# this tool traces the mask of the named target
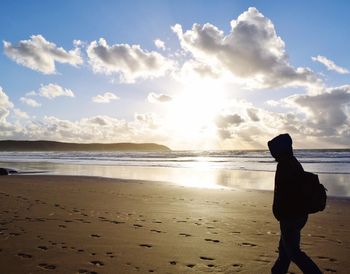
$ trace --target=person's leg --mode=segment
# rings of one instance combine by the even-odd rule
[[[301,230],[304,226],[307,220],[307,217],[304,218],[287,220],[280,221],[281,233],[281,237],[285,251],[288,256],[304,273],[309,274],[322,274],[322,273],[315,263],[303,252],[300,249],[300,234]]]
[[[287,273],[289,266],[291,261],[288,255],[285,250],[284,245],[283,247],[282,235],[281,238],[279,242],[279,255],[276,261],[271,270],[271,273],[274,274],[283,274]]]

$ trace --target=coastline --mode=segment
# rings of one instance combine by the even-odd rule
[[[39,152],[0,152],[0,167],[15,169],[21,174],[39,174],[89,176],[98,176],[110,178],[115,178],[170,182],[185,186],[190,186],[220,188],[220,187],[268,190],[273,190],[274,174],[277,165],[268,151],[197,151],[148,152],[94,152],[90,151],[64,152]],[[306,171],[318,174],[321,182],[328,190],[328,195],[338,197],[350,197],[350,172],[350,155],[348,150],[302,150],[297,150],[296,155]]]
[[[13,175],[0,177],[1,216],[0,233],[0,267],[6,273],[43,273],[49,271],[53,273],[149,273],[199,273],[204,272],[219,273],[268,273],[275,259],[279,235],[278,223],[271,214],[272,192],[266,191],[223,189],[202,189],[161,182],[76,176],[29,175],[23,176]],[[350,223],[350,205],[348,200],[330,198],[325,212],[311,215],[302,235],[302,247],[317,263],[325,273],[345,273],[350,267],[348,256],[350,245],[350,236],[348,228]],[[299,273],[296,267],[292,265],[290,272]]]

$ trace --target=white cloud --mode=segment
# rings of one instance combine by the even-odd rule
[[[33,121],[25,126],[22,132],[22,137],[25,139],[36,139],[57,140],[69,142],[120,142],[130,140],[131,132],[126,125],[125,121],[106,116],[97,116],[73,121],[60,119],[52,116],[46,116],[41,120]]]
[[[7,123],[6,118],[7,118],[9,114],[9,110],[5,108],[1,107],[0,108],[0,128],[1,128]],[[1,137],[1,133],[0,131],[0,135]]]
[[[327,58],[324,56],[319,55],[317,56],[312,58],[313,61],[316,61],[326,66],[327,69],[330,70],[335,71],[341,74],[348,74],[349,72],[350,71],[345,68],[341,67],[337,65],[331,60]]]
[[[13,134],[18,132],[21,130],[17,123],[7,121],[7,118],[10,117],[11,112],[14,111],[16,114],[16,109],[14,109],[14,105],[4,91],[0,85],[0,136],[3,138],[10,138]]]
[[[25,112],[17,108],[15,108],[14,111],[14,113],[18,118],[23,119],[29,119],[29,115]]]
[[[153,114],[150,113],[146,114],[135,114],[135,121],[127,122],[124,120],[113,117],[100,115],[91,117],[83,118],[75,121],[65,120],[52,116],[46,116],[40,120],[28,121],[20,132],[12,132],[12,137],[19,137],[22,139],[37,139],[56,140],[68,142],[99,142],[103,143],[120,142],[160,142],[161,134],[157,131],[155,123],[156,118]],[[0,136],[4,133],[0,132]]]
[[[137,79],[144,79],[158,77],[165,75],[173,66],[173,61],[167,59],[157,52],[148,52],[144,50],[138,45],[117,44],[109,46],[104,38],[100,38],[98,42],[96,41],[91,42],[87,49],[87,52],[90,64],[94,72],[100,73],[104,73],[108,75],[115,73],[120,74],[122,82],[133,83]]]
[[[141,126],[141,128],[146,128],[155,129],[158,127],[159,123],[154,113],[135,113],[134,117],[137,124]]]
[[[57,84],[53,84],[52,83],[45,85],[41,85],[37,94],[43,97],[50,98],[48,99],[53,99],[57,97],[64,96],[70,97],[74,97],[74,94],[72,90],[65,88],[64,88]],[[33,96],[35,94],[34,92]]]
[[[119,99],[118,95],[117,97],[114,93],[108,92],[103,93],[105,94],[99,95],[92,97],[92,101],[96,103],[109,103],[113,100],[117,100]]]
[[[13,107],[13,105],[9,98],[6,94],[1,86],[0,87],[0,108],[8,109]]]
[[[34,91],[29,91],[31,92],[27,92],[25,95],[26,97],[33,96],[37,96],[38,94]]]
[[[111,120],[109,117],[105,116],[96,116],[91,118],[85,119],[84,120],[85,122],[93,125],[102,126],[106,126],[110,124],[110,120]]]
[[[82,41],[78,39],[77,39],[73,40],[73,42],[74,46],[79,47],[83,46],[85,43]]]
[[[306,86],[315,85],[319,80],[313,72],[307,68],[294,68],[289,64],[284,42],[276,33],[273,23],[255,8],[249,8],[246,12],[242,13],[237,19],[231,21],[231,32],[226,36],[222,30],[209,23],[202,25],[198,24],[194,24],[191,30],[183,31],[182,26],[178,24],[172,27],[179,39],[182,48],[193,55],[196,60],[220,71],[223,70],[229,71],[235,80],[244,80],[249,86],[257,88],[266,87],[295,86]]]
[[[184,62],[180,70],[173,73],[174,78],[179,81],[182,82],[187,83],[191,83],[195,80],[200,81],[204,79],[210,79],[219,80],[218,78],[222,76],[223,76],[224,72],[220,69],[222,68],[212,66],[206,63],[201,62],[197,60],[196,60],[191,59]]]
[[[172,97],[168,95],[162,94],[157,94],[152,92],[150,93],[149,93],[147,98],[150,103],[161,103],[168,102],[172,100]]]
[[[166,49],[165,44],[165,42],[159,39],[155,39],[154,42],[155,46],[160,49],[164,50]]]
[[[218,128],[226,128],[232,126],[232,125],[235,126],[239,125],[244,122],[244,120],[240,115],[236,114],[230,114],[226,115],[220,114],[222,115],[218,115],[215,120],[215,123]]]
[[[247,113],[249,117],[252,121],[256,122],[260,121],[260,119],[258,115],[259,110],[255,108],[247,108]]]
[[[52,74],[56,73],[55,62],[62,63],[67,63],[74,66],[81,65],[83,61],[80,55],[80,49],[76,48],[68,51],[68,52],[61,47],[57,47],[54,43],[48,41],[41,35],[32,35],[29,40],[22,40],[16,45],[12,45],[10,42],[4,41],[4,50],[6,55],[13,60],[22,65],[45,74]]]
[[[40,107],[41,105],[40,103],[33,99],[24,97],[22,97],[21,96],[20,101],[23,103],[29,106],[34,107]]]
[[[267,105],[275,107],[280,105],[280,102],[279,102],[275,100],[267,100],[266,103]]]
[[[232,131],[233,133],[235,127],[237,127],[243,123],[244,119],[238,114],[220,114],[215,118],[214,122],[217,128],[217,132],[219,137],[224,140],[232,137]]]
[[[1,86],[0,86],[0,134],[2,137],[4,133],[1,132],[3,130],[4,130],[9,127],[9,125],[6,120],[10,112],[9,110],[13,108],[13,105],[9,98],[3,90]]]
[[[320,94],[310,95],[295,95],[288,97],[285,101],[290,104],[290,106],[298,109],[306,115],[307,125],[310,130],[313,134],[328,136],[342,136],[342,132],[346,132],[350,130],[350,85],[344,85],[344,86],[329,88]]]

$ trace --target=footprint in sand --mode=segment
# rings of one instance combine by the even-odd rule
[[[248,247],[253,247],[258,246],[256,244],[245,242],[242,243],[238,245]]]
[[[257,262],[268,263],[272,262],[271,261],[265,258],[259,258],[254,260]]]
[[[80,274],[99,274],[97,272],[84,269],[79,269],[78,272]]]
[[[20,233],[12,232],[8,234],[11,236],[17,236],[22,235]]]
[[[117,224],[123,224],[126,222],[118,221],[112,220],[114,221],[110,221],[110,223]]]
[[[91,234],[90,237],[96,238],[100,238],[101,236],[97,234]]]
[[[195,264],[186,264],[187,267],[191,268],[195,267]]]
[[[38,246],[39,249],[47,251],[45,250],[48,250],[48,247],[44,246]]]
[[[326,268],[325,271],[327,272],[334,273],[338,272],[335,270],[330,268]]]
[[[150,248],[153,246],[149,244],[140,244],[139,246],[141,247]]]
[[[170,261],[169,263],[172,265],[176,265],[178,263],[175,261]]]
[[[191,234],[183,233],[179,233],[180,236],[191,237],[192,235]]]
[[[134,224],[132,225],[136,228],[140,228],[144,226],[139,224],[138,224]]]
[[[324,239],[327,238],[323,235],[311,235],[311,237]]]
[[[153,221],[153,223],[156,223],[159,224],[163,222],[159,221]]]
[[[18,253],[17,256],[24,258],[29,258],[27,259],[34,257],[32,255],[24,253]]]
[[[220,240],[212,239],[205,239],[205,241],[207,241],[215,243],[220,243]]]
[[[338,261],[334,258],[323,256],[318,256],[316,257],[322,260],[327,260],[331,262],[335,262]]]
[[[200,259],[203,260],[215,260],[215,259],[208,257],[204,256],[200,256]]]
[[[243,266],[243,264],[239,263],[235,263],[231,265],[235,268],[242,268]]]
[[[166,233],[159,230],[153,229],[149,230],[152,232],[159,233]]]
[[[106,252],[106,256],[107,256],[112,259],[113,258],[115,257],[113,253],[114,252]]]
[[[270,235],[279,235],[279,233],[277,232],[271,231],[267,231],[267,234]]]
[[[41,263],[37,265],[40,266],[38,267],[48,270],[52,270],[56,269],[56,266],[52,264],[42,263]]]
[[[104,263],[102,261],[94,260],[95,261],[90,261],[90,263],[96,266],[100,267],[104,266]]]
[[[39,222],[44,222],[48,219],[42,218],[36,218],[35,220]]]

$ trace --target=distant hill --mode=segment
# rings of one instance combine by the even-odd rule
[[[153,143],[110,143],[106,144],[102,143],[70,143],[50,141],[26,141],[6,140],[2,140],[0,143],[0,151],[170,151],[170,149],[166,146]]]

